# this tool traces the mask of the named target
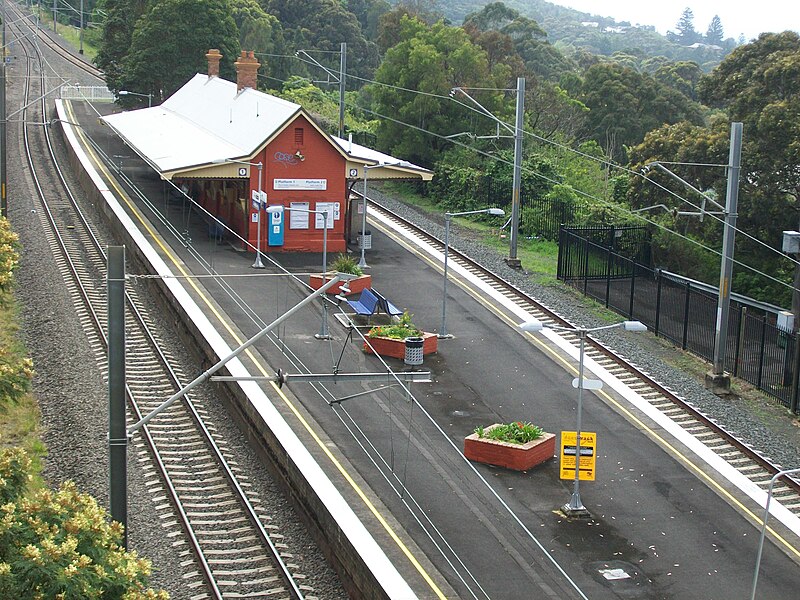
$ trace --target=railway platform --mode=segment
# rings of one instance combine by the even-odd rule
[[[334,316],[350,310],[331,301],[325,322],[321,302],[281,324],[244,362],[250,372],[270,377],[276,372],[322,374],[430,370],[433,382],[401,386],[371,382],[288,383],[282,388],[264,381],[260,386],[418,598],[549,598],[636,599],[749,598],[756,558],[762,510],[726,471],[714,468],[701,451],[647,411],[626,384],[598,367],[591,372],[606,383],[602,391],[584,394],[583,429],[597,434],[596,480],[581,482],[581,495],[591,519],[567,519],[560,509],[570,498],[573,481],[560,479],[558,457],[526,473],[471,463],[463,458],[463,439],[477,427],[499,422],[531,421],[551,432],[574,431],[576,418],[575,359],[555,335],[530,337],[516,327],[526,316],[460,272],[452,272],[447,301],[447,329],[454,337],[439,340],[437,352],[415,367],[364,353],[358,331]],[[115,182],[110,187],[165,262],[173,267],[194,299],[230,344],[246,339],[308,296],[307,277],[321,269],[320,254],[268,254],[265,270],[252,269],[252,256],[228,239],[209,234],[208,223],[97,122],[94,106],[73,102],[67,121],[80,123],[86,154],[122,157],[119,172],[98,166]],[[423,243],[375,218],[371,221],[372,245],[366,256],[374,287],[398,307],[408,310],[422,330],[436,332],[442,322],[443,264]],[[764,548],[757,598],[790,598],[800,583],[800,539],[795,519],[769,521],[775,528]],[[120,176],[133,180],[144,195],[131,194]]]

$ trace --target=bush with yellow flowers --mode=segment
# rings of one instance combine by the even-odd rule
[[[91,496],[79,492],[73,482],[66,482],[56,491],[45,489],[28,494],[27,484],[30,462],[22,450],[10,448],[0,451],[0,578],[0,598],[7,598],[145,600],[168,600],[168,594],[148,587],[147,582],[150,572],[150,562],[122,549],[122,525],[110,520],[107,514]]]

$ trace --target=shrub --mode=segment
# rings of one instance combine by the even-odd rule
[[[479,427],[474,430],[478,437],[518,444],[523,444],[540,438],[544,433],[543,429],[529,422],[522,422],[518,421],[507,424],[501,424],[490,429]]]
[[[13,272],[18,264],[19,260],[18,247],[18,235],[12,231],[9,223],[6,218],[0,218],[0,290],[4,290],[8,289],[13,279]]]
[[[384,325],[372,327],[368,333],[368,337],[385,337],[403,340],[409,337],[422,336],[423,332],[414,325],[411,320],[412,317],[406,310],[397,322],[389,325]]]
[[[65,482],[56,492],[46,489],[26,494],[27,464],[24,452],[17,449],[5,449],[0,454],[0,475],[3,503],[0,507],[0,598],[102,598],[110,600],[167,600],[168,594],[146,587],[151,563],[121,548],[122,526],[109,520],[107,514],[90,495],[80,493],[73,482]]]
[[[355,258],[343,253],[339,253],[336,257],[332,264],[332,268],[337,272],[350,274],[358,276],[363,275],[363,271],[358,265]]]

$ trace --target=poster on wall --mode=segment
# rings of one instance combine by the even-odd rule
[[[331,230],[334,226],[334,221],[340,218],[340,202],[316,202],[316,211],[327,211],[327,222],[326,227]],[[315,229],[323,229],[323,220],[325,215],[319,213],[315,213]]]
[[[290,218],[289,225],[290,229],[309,229],[309,216],[311,213],[307,212],[309,209],[309,202],[290,202]]]

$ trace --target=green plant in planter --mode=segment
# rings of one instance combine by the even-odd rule
[[[340,253],[336,257],[332,264],[332,268],[339,273],[344,273],[359,276],[363,276],[363,270],[358,265],[354,258],[344,253]]]
[[[368,333],[368,337],[384,337],[403,340],[409,337],[421,337],[424,333],[414,325],[411,320],[412,317],[406,310],[397,322],[387,325],[373,326]]]
[[[517,444],[523,444],[540,438],[544,433],[543,429],[529,422],[524,422],[518,421],[505,424],[501,424],[490,429],[482,427],[478,427],[473,431],[481,438],[485,438]]]

